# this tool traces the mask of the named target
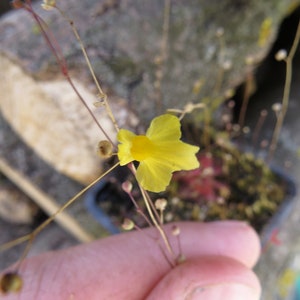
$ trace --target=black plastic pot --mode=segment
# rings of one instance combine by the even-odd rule
[[[263,230],[260,235],[261,237],[262,248],[264,248],[268,242],[269,242],[274,231],[275,230],[280,228],[283,222],[287,219],[290,214],[293,207],[293,202],[297,193],[297,188],[294,179],[290,176],[284,171],[278,167],[272,166],[271,169],[276,175],[282,179],[286,186],[286,193],[285,198],[274,216],[270,220],[265,226]]]
[[[85,205],[89,213],[93,216],[95,220],[105,228],[109,233],[114,234],[120,233],[120,229],[113,222],[111,218],[99,205],[99,203],[104,203],[110,201],[114,201],[120,197],[112,192],[112,183],[108,180],[102,180],[92,188],[86,193],[85,201]]]
[[[129,211],[133,212],[133,205],[129,197],[121,188],[120,182],[113,177],[103,180],[96,185],[87,192],[85,200],[85,205],[87,209],[97,222],[103,226],[109,233],[114,234],[120,233],[120,222],[118,216],[124,216],[124,219]],[[283,171],[275,167],[272,167],[273,172],[280,177],[286,186],[286,197],[279,208],[277,212],[265,226],[261,234],[262,247],[264,247],[269,241],[275,229],[279,228],[282,223],[288,216],[293,206],[292,207],[293,200],[296,194],[296,186],[293,179]]]

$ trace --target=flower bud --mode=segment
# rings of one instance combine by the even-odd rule
[[[287,55],[287,51],[284,49],[279,50],[275,55],[275,58],[277,61],[281,61],[286,59]]]
[[[157,210],[164,211],[167,205],[167,200],[163,198],[160,198],[155,201],[155,206]]]
[[[125,218],[127,219],[124,219],[122,226],[123,229],[128,231],[133,229],[135,225],[133,221],[131,219]]]
[[[132,190],[132,186],[133,187],[131,182],[127,180],[128,181],[123,182],[122,185],[122,189],[128,194],[130,194]]]

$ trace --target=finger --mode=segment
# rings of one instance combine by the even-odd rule
[[[148,236],[157,237],[157,232],[151,229],[140,232],[136,231],[115,236],[58,252],[45,254],[28,260],[21,266],[21,273],[25,281],[24,287],[19,299],[67,299],[73,295],[75,299],[99,299],[99,294],[105,299],[143,299],[149,291],[171,268],[157,242]],[[237,222],[193,223],[177,223],[181,231],[180,238],[183,253],[189,260],[204,255],[219,255],[234,258],[246,265],[251,266],[257,259],[259,251],[259,244],[257,236],[251,228],[243,223]],[[175,250],[179,249],[174,237],[171,239]],[[170,234],[172,225],[168,225],[165,230]]]
[[[203,223],[189,222],[183,223],[179,223],[179,227],[181,232],[180,237],[180,241],[182,245],[184,255],[188,258],[194,258],[200,255],[218,255],[231,257],[241,262],[251,268],[255,265],[259,257],[261,248],[259,238],[257,234],[250,226],[243,222],[233,221],[216,221],[218,222]]]
[[[174,300],[194,300],[198,299],[213,300],[259,300],[261,288],[258,280],[253,272],[238,261],[226,257],[206,256],[203,257],[185,262],[173,269],[160,281],[147,298],[147,300],[165,299]]]

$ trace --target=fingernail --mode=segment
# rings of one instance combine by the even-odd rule
[[[260,292],[248,286],[242,284],[232,283],[225,283],[223,284],[214,285],[198,287],[192,290],[185,298],[185,300],[225,300],[223,299],[230,300],[258,300],[260,297]]]

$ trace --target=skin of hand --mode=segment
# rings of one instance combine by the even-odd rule
[[[260,253],[260,243],[257,234],[246,223],[234,221],[224,221],[222,222],[200,223],[188,222],[176,223],[180,230],[181,253],[185,255],[186,260],[175,267],[171,267],[163,253],[162,247],[158,242],[158,233],[153,229],[128,232],[60,251],[50,252],[25,260],[21,266],[20,273],[24,281],[24,285],[21,292],[4,296],[0,295],[0,299],[7,300],[52,300],[95,299],[140,300],[144,299],[151,300],[195,300],[199,299],[212,300],[259,300],[261,288],[258,279],[251,269],[256,263]],[[178,240],[169,234],[172,247],[179,252]],[[165,225],[166,232],[170,233],[174,224]]]

